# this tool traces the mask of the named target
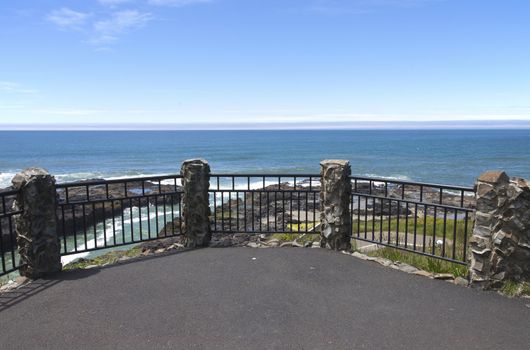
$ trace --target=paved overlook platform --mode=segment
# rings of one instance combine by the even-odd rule
[[[445,282],[407,274],[324,249],[279,248],[269,249],[235,248],[208,248],[140,259],[103,268],[65,272],[46,280],[39,280],[18,290],[0,296],[0,341],[2,349],[323,349],[526,349],[530,343],[530,299],[509,299],[494,293],[464,288]]]

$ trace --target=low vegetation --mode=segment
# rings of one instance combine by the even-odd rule
[[[289,233],[277,233],[279,234],[274,234],[269,238],[274,239],[276,239],[282,242],[291,242],[296,240],[298,243],[303,244],[307,242],[319,242],[321,237],[317,234],[309,234],[303,235],[305,234]]]
[[[365,254],[372,256],[385,258],[397,262],[397,261],[408,264],[422,270],[434,273],[449,273],[456,277],[464,277],[468,274],[467,266],[454,263],[413,253],[406,252],[401,250],[387,247],[371,252]]]
[[[291,242],[296,240],[297,242],[302,244],[308,242],[318,242],[320,239],[320,235],[317,233],[304,233],[311,230],[315,226],[311,223],[301,223],[297,224],[288,224],[285,229],[290,232],[272,234],[270,238],[272,239],[276,239],[282,242]]]
[[[312,223],[301,223],[297,224],[289,224],[287,225],[287,229],[288,231],[297,232],[306,232],[311,230],[314,226]]]
[[[507,296],[512,297],[521,297],[523,296],[530,297],[530,283],[526,282],[523,282],[507,281],[500,290],[501,293]]]
[[[363,235],[365,234],[370,235],[373,233],[378,236],[382,233],[384,238],[389,232],[395,234],[396,232],[413,234],[429,236],[439,239],[443,238],[445,229],[446,238],[453,241],[456,232],[456,241],[463,241],[466,234],[469,238],[473,228],[473,223],[471,219],[467,222],[467,232],[466,228],[465,220],[459,219],[456,220],[447,218],[444,225],[444,219],[439,217],[435,218],[429,215],[426,219],[423,217],[408,217],[401,217],[399,221],[395,218],[381,220],[381,216],[376,216],[374,221],[370,216],[365,222],[361,216],[360,220],[355,220],[352,225],[352,231],[354,235]]]
[[[142,247],[133,247],[132,249],[126,250],[120,250],[112,251],[91,259],[80,259],[64,266],[63,270],[83,269],[93,265],[100,266],[117,263],[120,258],[127,257],[131,258],[136,257],[141,255],[142,251]]]

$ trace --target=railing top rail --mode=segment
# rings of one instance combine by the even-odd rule
[[[55,187],[60,188],[82,186],[90,186],[110,184],[123,183],[137,182],[146,181],[158,181],[170,179],[183,178],[180,174],[176,175],[163,175],[157,176],[135,177],[114,179],[104,180],[106,179],[97,180],[83,180],[70,182],[58,183]]]
[[[381,196],[370,194],[358,193],[353,194],[358,197],[369,198],[388,201],[392,202],[403,203],[413,205],[417,204],[426,207],[446,209],[472,212],[473,209],[465,207],[458,206],[438,203],[435,202],[431,203],[414,200],[405,199]]]
[[[420,182],[416,182],[403,180],[399,180],[386,178],[373,177],[357,176],[353,175],[349,177],[352,180],[370,181],[374,182],[393,183],[397,184],[419,186],[428,187],[441,189],[454,190],[474,192],[475,191],[474,187],[459,186],[451,185],[440,184]]]
[[[5,196],[14,195],[18,193],[18,190],[12,188],[9,188],[5,189],[0,189],[0,196]]]
[[[213,173],[209,176],[214,177],[269,177],[273,178],[284,177],[320,177],[320,174],[312,174],[302,173],[298,174],[294,173],[289,174],[281,173],[226,173]]]
[[[122,178],[116,179],[86,180],[58,183],[56,188],[61,188],[77,186],[91,186],[129,182],[150,181],[158,181],[183,177],[179,174],[169,175]],[[442,189],[475,192],[474,187],[464,186],[459,186],[442,184],[423,182],[418,182],[378,177],[372,177],[353,175],[349,179],[354,180],[389,183],[404,185],[421,186]],[[295,177],[307,177],[311,178],[320,177],[320,174],[312,173],[212,173],[210,177],[233,177],[237,178],[252,177],[262,178]],[[7,195],[16,194],[17,190],[0,190],[0,195]]]

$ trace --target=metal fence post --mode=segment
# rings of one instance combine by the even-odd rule
[[[20,268],[20,275],[34,279],[50,273],[62,270],[59,239],[57,234],[56,197],[55,178],[42,168],[28,168],[15,176],[12,181],[14,188],[19,191],[16,197],[15,207],[23,212],[15,217],[16,238],[21,261]]]
[[[320,194],[321,218],[321,246],[336,250],[349,250],[351,247],[351,216],[349,212],[349,208],[351,199],[351,184],[350,180],[351,170],[350,163],[346,160],[323,160],[321,163],[321,190]]]
[[[185,238],[185,245],[188,247],[199,247],[208,246],[211,239],[211,230],[209,217],[210,213],[209,198],[209,194],[210,168],[206,160],[200,159],[191,159],[183,162],[181,169],[183,192],[183,231]]]

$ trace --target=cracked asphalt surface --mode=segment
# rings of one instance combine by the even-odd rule
[[[495,293],[469,289],[445,282],[408,274],[335,252],[322,249],[296,248],[253,249],[249,248],[209,248],[140,259],[102,268],[64,272],[43,280],[39,280],[0,297],[0,349],[324,349],[530,349],[530,299],[508,299]]]

